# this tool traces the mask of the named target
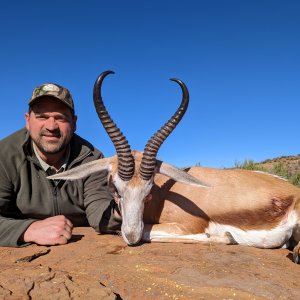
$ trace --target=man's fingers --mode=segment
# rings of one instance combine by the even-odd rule
[[[72,235],[72,229],[68,226],[70,225],[66,225],[66,228],[62,229],[61,229],[56,233],[56,237],[53,237],[54,243],[54,244],[58,245],[61,244],[65,244],[71,239]]]
[[[72,233],[73,227],[72,223],[70,224],[69,222],[65,222],[65,223],[58,227],[57,234],[59,236],[63,236],[68,240],[72,237]]]
[[[66,238],[67,240],[71,239],[72,235],[72,231],[70,230],[64,230],[61,235],[62,236]]]
[[[64,235],[60,235],[56,240],[55,244],[58,245],[60,245],[67,244],[67,243],[69,239],[65,237],[67,236]]]
[[[66,230],[70,232],[72,232],[73,228],[73,227],[72,223],[71,225],[67,223],[65,223],[61,228],[62,230]]]
[[[67,226],[72,229],[73,227],[73,225],[71,221],[64,216],[62,215],[58,216],[57,216],[60,221],[61,221],[65,228]]]
[[[66,223],[72,230],[73,228],[73,226],[72,222],[68,219],[66,219]]]
[[[50,217],[49,220],[50,220],[54,223],[59,223],[61,222],[63,224],[67,224],[71,227],[73,228],[73,225],[71,221],[63,215],[57,215],[59,216]]]

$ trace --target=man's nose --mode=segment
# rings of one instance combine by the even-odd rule
[[[49,130],[56,130],[58,128],[58,124],[55,119],[56,118],[51,117],[47,119],[46,124],[46,128]]]

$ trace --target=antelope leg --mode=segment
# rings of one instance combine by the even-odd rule
[[[165,223],[163,224],[145,224],[142,240],[146,242],[170,242],[193,243],[207,243],[214,242],[226,244],[236,244],[233,238],[229,232],[227,232],[222,236],[212,235],[204,233],[189,234],[179,224],[175,223]]]

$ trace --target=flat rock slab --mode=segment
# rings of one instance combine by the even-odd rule
[[[180,299],[300,299],[300,265],[294,264],[291,260],[292,255],[290,251],[285,249],[275,249],[269,250],[238,246],[228,246],[217,244],[152,243],[134,247],[127,246],[120,237],[111,235],[97,235],[92,228],[75,228],[73,232],[74,236],[68,245],[47,247],[32,245],[21,248],[12,248],[4,247],[0,248],[0,299]]]

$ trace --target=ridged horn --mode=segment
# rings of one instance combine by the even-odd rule
[[[182,99],[181,103],[179,107],[175,113],[169,120],[165,125],[164,124],[158,132],[149,139],[145,147],[140,167],[140,177],[145,180],[149,180],[152,176],[155,168],[156,162],[156,158],[158,151],[162,144],[179,123],[186,111],[189,103],[189,93],[187,88],[185,84],[179,79],[171,78],[170,80],[177,82],[180,86],[182,90]]]
[[[120,130],[113,121],[107,111],[102,99],[101,92],[102,83],[105,77],[110,74],[114,74],[114,71],[105,71],[99,75],[94,84],[93,96],[95,108],[99,118],[102,124],[110,138],[113,143],[117,153],[118,161],[118,175],[122,180],[129,181],[132,177],[134,173],[134,159],[132,155],[130,146],[126,138]]]

